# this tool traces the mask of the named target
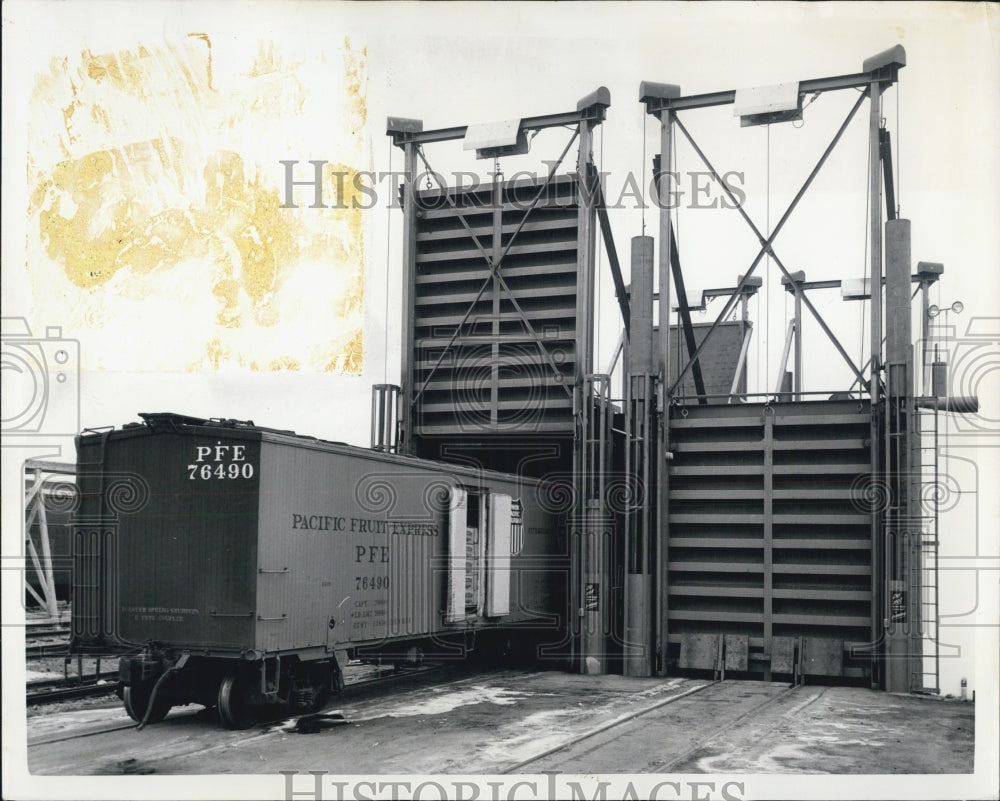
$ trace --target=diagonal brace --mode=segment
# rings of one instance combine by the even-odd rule
[[[864,377],[818,311],[802,290],[796,289],[798,295],[819,324],[848,366],[856,376],[856,380],[862,380],[862,386],[866,384]],[[722,181],[716,170],[679,120],[676,121],[679,127],[714,177],[729,195],[731,200],[738,210],[743,218],[759,240],[763,241],[763,235],[744,209],[741,204],[737,204],[731,189]],[[796,282],[792,280],[790,273],[772,249],[770,254],[776,264],[788,280],[790,286],[796,287]],[[829,150],[837,143],[835,139]],[[858,103],[864,98],[863,94]],[[801,333],[796,331],[797,337]]]
[[[803,196],[810,186],[854,117],[862,102],[869,95],[867,91],[861,93],[842,124],[769,236],[765,239],[759,230],[749,217],[725,182],[721,179],[680,121],[675,115],[675,120],[682,132],[708,167],[743,217],[762,243],[760,250],[747,271],[741,278],[735,291],[727,301],[723,309],[696,350],[694,355],[680,372],[667,394],[672,395],[690,368],[695,359],[699,356],[718,327],[728,314],[740,295],[746,283],[766,254],[773,256],[772,243],[785,224]],[[789,272],[782,267],[780,267],[787,276]]]
[[[626,337],[630,337],[630,313],[627,294],[612,233],[604,195],[600,180],[593,165],[588,164],[588,181],[593,182],[596,209],[614,283],[616,296],[622,317]],[[578,176],[582,188],[582,179]]]
[[[679,259],[678,249],[672,224],[669,228],[670,242],[670,260],[672,273],[677,290],[679,310],[689,358],[691,363],[691,370],[695,386],[695,391],[700,404],[704,405],[708,403],[700,362],[697,356],[697,350],[690,310],[687,304],[683,275]]]

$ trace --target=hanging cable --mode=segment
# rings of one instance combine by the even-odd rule
[[[646,207],[646,188],[648,184],[645,179],[646,173],[646,110],[640,109],[641,124],[642,132],[642,156],[641,167],[639,173],[639,177],[641,194],[640,198],[641,216],[641,234],[645,237],[646,227],[645,215]]]
[[[899,80],[897,77],[896,82],[896,219],[899,219],[899,211],[902,206],[902,199],[900,195],[899,182],[900,179],[899,174],[902,169],[903,153],[903,137],[902,133],[899,129],[899,108],[902,104],[903,100],[899,92]]]
[[[782,318],[781,322],[783,326],[787,327],[789,318],[788,306],[790,293],[787,290],[782,292],[783,301]],[[796,317],[795,322],[794,337],[797,342],[801,342],[799,327],[801,324],[801,320]],[[770,152],[769,129],[768,132],[768,171],[770,175]],[[784,376],[783,375],[779,378],[783,380]],[[815,99],[816,95],[814,95],[812,99]],[[768,204],[770,199],[768,198]]]
[[[384,339],[383,356],[383,383],[388,383],[387,376],[389,333],[388,313],[389,309],[389,289],[392,285],[389,279],[391,247],[392,198],[390,197],[387,209],[386,236],[385,283]],[[394,146],[391,139],[387,141],[388,147],[388,171],[391,187],[392,167],[392,150]]]
[[[597,294],[596,305],[596,366],[598,367],[602,364],[600,347],[601,341],[601,304],[602,300],[601,283],[601,259],[602,247],[596,247],[596,265],[597,283],[596,290]],[[603,134],[604,126],[602,125],[599,132],[600,141],[599,146],[600,159],[597,170],[596,181],[601,182],[601,176],[600,172],[603,166]]]
[[[763,287],[765,292],[765,324],[764,329],[766,333],[764,383],[765,389],[770,375],[769,368],[770,334],[771,319],[770,314],[770,284],[769,280],[771,268],[770,248],[766,256]],[[765,193],[766,199],[766,238],[770,240],[770,123],[766,127],[766,189]]]
[[[869,230],[869,218],[871,175],[871,150],[869,147],[866,165],[865,198],[864,233],[863,268],[863,277],[862,290],[865,283],[868,279],[869,271],[869,248],[868,244]],[[860,325],[859,356],[858,364],[864,364],[865,335],[866,313],[866,302],[863,298],[859,304]]]

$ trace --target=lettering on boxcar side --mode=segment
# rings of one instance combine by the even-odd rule
[[[236,480],[253,478],[254,472],[254,465],[246,460],[246,445],[226,445],[220,440],[214,445],[195,445],[194,462],[187,465],[188,476],[189,480]]]
[[[137,621],[151,621],[182,622],[192,616],[200,615],[200,610],[196,608],[174,607],[122,606],[122,612],[130,616]]]
[[[292,529],[322,531],[345,531],[347,524],[347,518],[339,516],[292,513]]]
[[[440,534],[438,524],[419,523],[372,518],[350,517],[332,514],[316,514],[301,510],[291,514],[291,529],[296,530],[343,532],[380,535],[389,534],[426,537],[436,537]]]

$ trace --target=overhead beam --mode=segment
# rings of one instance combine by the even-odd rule
[[[906,64],[905,51],[902,46],[897,45],[863,62],[862,72],[851,74],[806,80],[799,83],[799,93],[804,95],[849,89],[869,89],[874,80],[889,86],[896,81],[898,70]],[[734,104],[736,89],[681,97],[679,91],[673,95],[663,91],[665,87],[678,88],[671,85],[643,81],[640,85],[640,102],[645,103],[647,114],[656,115],[667,109],[675,111]]]
[[[826,280],[804,281],[799,284],[800,288],[805,291],[823,289],[834,289],[841,288],[843,284],[843,279],[830,279]],[[932,273],[924,274],[918,273],[911,276],[911,283],[915,284],[919,284],[926,281],[936,281],[939,274]],[[783,281],[786,291],[793,293],[795,288]],[[733,290],[727,290],[724,292],[719,292],[719,294],[727,294]],[[882,284],[885,285],[885,278],[883,275]]]
[[[588,121],[595,125],[604,121],[606,110],[610,105],[610,93],[606,87],[602,86],[580,100],[575,111],[530,117],[520,119],[519,131],[538,130],[554,127],[578,125],[582,121]],[[394,145],[403,148],[408,142],[416,145],[464,139],[468,130],[468,125],[450,127],[424,131],[422,121],[403,118],[388,117],[386,134],[391,137]]]

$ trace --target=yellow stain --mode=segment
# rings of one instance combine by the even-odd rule
[[[362,318],[365,256],[364,211],[356,206],[367,201],[353,185],[357,170],[346,162],[327,167],[346,175],[336,209],[295,211],[281,208],[281,173],[272,165],[248,161],[247,153],[217,148],[227,138],[208,128],[206,115],[221,102],[212,85],[212,42],[206,34],[190,34],[207,46],[148,48],[142,46],[103,55],[84,50],[78,59],[57,58],[35,82],[35,101],[43,106],[56,96],[62,99],[53,107],[62,129],[45,133],[57,138],[65,158],[47,167],[29,161],[29,219],[36,220],[38,241],[46,256],[60,266],[69,284],[86,292],[104,291],[119,272],[130,278],[115,291],[144,299],[143,277],[168,276],[183,263],[203,263],[214,310],[211,324],[217,333],[206,340],[204,354],[188,356],[187,369],[216,369],[234,362],[252,369],[360,371],[362,362]],[[284,354],[241,352],[228,332],[279,328],[288,321],[281,318],[283,284],[306,262],[320,262],[351,275],[345,289],[332,298],[332,312],[349,327],[332,341],[334,355],[305,365],[298,352]],[[273,43],[263,42],[247,75],[247,95],[232,100],[226,124],[245,132],[267,108],[253,97],[253,79],[274,75],[296,81],[294,64],[287,63]],[[343,56],[349,150],[360,152],[367,116],[364,49],[354,50],[345,38]],[[174,110],[155,136],[149,137],[148,121],[168,114],[164,109]],[[131,126],[148,135],[130,141],[126,133]]]

